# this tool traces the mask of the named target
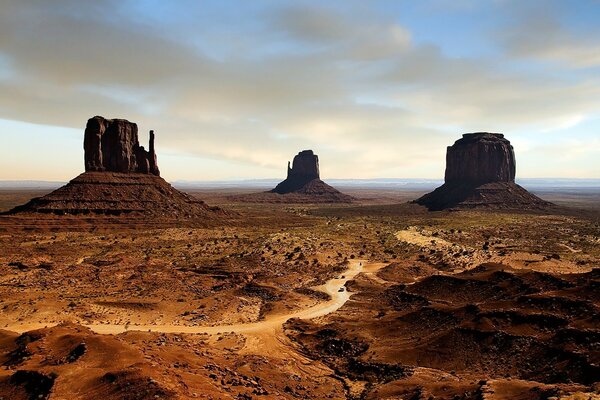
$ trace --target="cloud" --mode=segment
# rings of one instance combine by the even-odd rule
[[[232,169],[241,165],[258,166],[278,177],[289,159],[301,149],[312,148],[320,154],[324,173],[329,177],[442,176],[445,148],[465,130],[507,130],[528,127],[541,137],[552,130],[580,123],[596,112],[600,96],[600,81],[593,77],[563,77],[543,71],[511,68],[508,62],[474,56],[467,58],[450,57],[436,43],[420,43],[395,17],[357,3],[318,5],[310,2],[278,3],[276,7],[247,10],[247,3],[240,3],[240,10],[208,9],[204,3],[184,2],[161,7],[161,15],[153,15],[138,1],[77,2],[68,0],[23,2],[7,0],[0,17],[0,118],[84,129],[85,120],[94,115],[127,118],[138,123],[141,130],[156,129],[161,151],[232,162]],[[238,25],[217,23],[217,16],[232,13],[252,16]],[[204,171],[197,171],[198,180]],[[179,177],[175,171],[168,176]]]
[[[311,5],[283,7],[270,14],[270,19],[275,30],[292,40],[310,46],[307,48],[326,51],[334,54],[338,60],[348,60],[361,61],[383,59],[401,53],[411,46],[411,36],[409,31],[389,18],[373,15],[369,11],[364,11],[364,20],[357,20],[357,14]]]
[[[19,6],[9,1],[8,12],[0,13],[0,49],[14,61],[21,75],[66,87],[92,83],[100,85],[124,85],[130,87],[146,87],[181,74],[202,74],[211,68],[210,62],[187,46],[169,40],[159,35],[158,31],[142,30],[134,23],[128,23],[118,11],[113,11],[110,15],[114,18],[107,18],[105,10],[118,10],[114,2],[109,1],[86,3],[63,1],[51,5],[43,2],[19,2]]]
[[[519,175],[522,177],[534,177],[547,176],[548,165],[541,164],[535,160],[543,159],[552,160],[552,164],[555,169],[553,176],[560,177],[576,177],[597,178],[600,174],[600,165],[597,161],[597,155],[600,154],[600,138],[594,137],[587,137],[578,138],[560,131],[558,135],[549,135],[548,140],[541,142],[539,141],[527,143],[529,145],[517,147],[517,157],[521,159],[517,164],[518,170],[526,169],[525,173]]]
[[[509,55],[516,57],[558,63],[573,68],[593,68],[600,67],[600,30],[596,28],[583,33],[576,33],[563,26],[556,16],[549,14],[538,14],[519,17],[518,23],[510,29],[496,34]]]

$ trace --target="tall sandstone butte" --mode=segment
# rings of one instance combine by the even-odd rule
[[[10,214],[21,213],[87,215],[95,214],[112,216],[125,214],[147,216],[151,216],[157,219],[208,221],[219,215],[225,214],[222,210],[208,206],[203,202],[177,190],[160,177],[154,145],[154,132],[150,130],[150,139],[149,152],[139,145],[137,125],[124,119],[108,119],[98,116],[88,119],[84,135],[84,150],[85,172],[74,178],[66,185],[42,197],[33,199],[25,205],[19,206],[8,212]]]
[[[451,146],[447,149],[445,183],[462,183],[467,182],[475,184],[482,184],[492,182],[514,182],[516,169],[515,157],[513,147],[503,134],[482,132],[465,134]]]
[[[154,145],[154,132],[150,131],[149,152],[139,145],[137,124],[121,119],[105,119],[99,115],[89,119],[86,126],[84,137],[85,172],[101,172],[142,173],[160,176]]]
[[[475,208],[479,207],[496,208],[539,208],[551,204],[542,200],[515,183],[516,161],[513,147],[503,134],[497,133],[478,132],[465,134],[451,146],[447,147],[445,184],[415,201],[431,210],[440,210],[450,208]]]
[[[317,203],[347,203],[353,201],[352,197],[342,193],[324,182],[320,179],[319,162],[318,156],[311,150],[305,150],[298,153],[294,158],[291,164],[288,161],[287,174],[287,178],[266,194],[274,196],[251,195],[247,200],[273,202],[294,202]]]
[[[288,162],[287,177],[284,181],[277,185],[273,192],[281,194],[289,193],[300,189],[313,180],[318,180],[320,179],[318,155],[317,157],[312,150],[305,150],[300,152],[294,157],[292,165]]]

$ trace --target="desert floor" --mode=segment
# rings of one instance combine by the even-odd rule
[[[0,399],[323,399],[600,399],[600,193],[592,191],[539,192],[558,207],[536,212],[490,210],[433,212],[407,202],[421,194],[414,191],[365,189],[348,192],[359,200],[350,205],[260,204],[236,202],[236,195],[248,193],[251,189],[197,190],[191,193],[230,212],[218,223],[147,221],[132,217],[0,216]],[[0,211],[44,193],[33,190],[0,190]]]

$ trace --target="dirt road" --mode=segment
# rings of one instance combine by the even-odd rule
[[[291,318],[310,319],[324,316],[337,310],[347,302],[352,294],[346,291],[345,284],[356,277],[359,273],[364,272],[373,277],[376,272],[385,265],[378,263],[369,263],[365,260],[351,260],[348,269],[336,277],[328,281],[323,285],[314,288],[330,295],[331,299],[306,309],[285,314],[266,316],[264,320],[258,322],[213,326],[189,326],[168,324],[160,325],[153,324],[149,325],[101,324],[88,324],[84,325],[99,334],[118,334],[130,331],[146,331],[164,333],[213,334],[228,333],[255,333],[270,332],[281,329],[282,325]],[[25,323],[4,328],[21,333],[27,331],[44,327],[47,324],[33,323],[29,324]]]
[[[337,277],[327,281],[324,285],[314,288],[332,296],[330,300],[303,310],[281,315],[267,315],[264,320],[258,322],[215,326],[199,326],[163,325],[129,325],[95,324],[85,325],[96,333],[105,334],[117,334],[129,331],[146,331],[166,333],[204,333],[208,334],[231,333],[252,333],[280,328],[286,321],[292,318],[309,319],[320,317],[335,311],[344,305],[351,295],[343,286],[362,271],[367,262],[363,260],[352,260],[348,269]]]

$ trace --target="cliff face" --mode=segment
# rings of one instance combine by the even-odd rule
[[[447,149],[445,179],[445,183],[433,191],[414,201],[425,206],[430,210],[441,210],[451,208],[521,208],[526,209],[546,207],[551,204],[537,197],[515,183],[516,162],[513,148],[509,141],[501,134],[495,133],[480,132],[466,134]]]
[[[304,150],[294,157],[291,169],[288,162],[288,179],[301,180],[307,182],[311,180],[320,178],[318,156],[314,154],[312,150]]]
[[[127,173],[144,173],[159,176],[160,174],[157,164],[156,154],[154,148],[154,132],[150,131],[150,140],[149,151],[145,150],[143,146],[139,145],[137,125],[124,119],[106,119],[98,115],[88,120],[85,130],[84,145],[85,172],[99,172],[103,171]]]
[[[84,138],[85,162],[85,171],[66,185],[42,197],[33,199],[26,204],[12,209],[8,214],[27,213],[66,215],[107,216],[128,215],[135,217],[151,217],[157,220],[178,219],[185,221],[214,221],[227,214],[220,209],[207,206],[204,202],[177,190],[160,177],[154,146],[154,134],[151,130],[149,152],[139,145],[137,125],[124,119],[115,119],[111,120],[96,116],[87,121]]]
[[[319,163],[318,156],[311,150],[303,150],[294,157],[291,168],[289,162],[288,165],[287,178],[276,187],[273,192],[281,194],[290,193],[300,189],[310,182],[316,179],[320,179],[319,168]]]
[[[481,184],[495,182],[514,182],[515,178],[516,165],[513,147],[503,134],[482,132],[466,134],[447,149],[445,183],[460,183]]]

